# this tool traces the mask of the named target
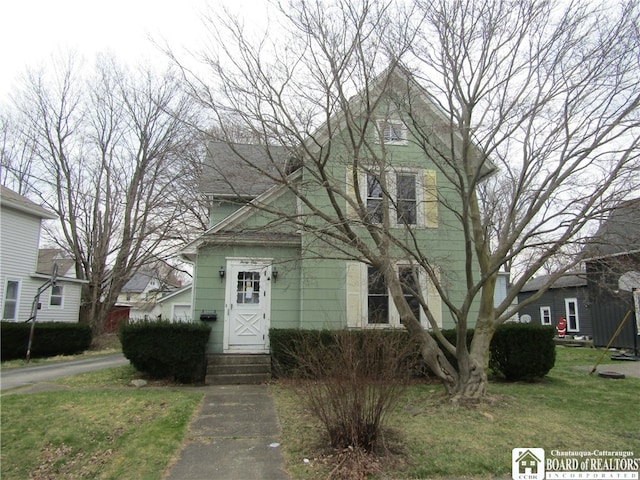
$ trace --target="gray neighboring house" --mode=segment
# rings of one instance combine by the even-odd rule
[[[50,279],[54,262],[59,264],[57,283],[42,292],[39,299],[39,308],[36,313],[38,322],[52,321],[59,322],[78,322],[82,284],[87,282],[69,276],[68,259],[61,258],[59,250],[53,249],[39,250],[41,222],[57,218],[54,214],[21,195],[0,185],[0,285],[2,289],[0,300],[0,313],[5,321],[27,322],[31,317],[33,302],[39,288]]]
[[[639,298],[640,284],[640,198],[622,202],[610,212],[609,216],[604,220],[596,234],[591,238],[584,251],[590,301],[593,306],[594,346],[605,346],[613,339],[612,347],[635,350],[637,355],[640,344],[640,306],[634,303],[634,294]],[[615,333],[628,312],[631,312],[618,336],[614,338]]]
[[[586,273],[567,273],[556,280],[540,298],[520,310],[520,319],[524,315],[529,315],[533,323],[556,326],[560,318],[564,317],[567,322],[567,336],[577,336],[592,337],[593,331],[590,300],[587,285]],[[531,297],[542,287],[548,283],[550,276],[543,275],[532,279],[524,285],[518,295],[518,302],[522,303]]]

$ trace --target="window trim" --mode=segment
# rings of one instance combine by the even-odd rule
[[[397,118],[390,118],[386,119],[379,119],[377,122],[379,142],[384,145],[404,146],[408,144],[408,128],[404,122]],[[390,135],[388,140],[386,134],[387,128],[390,128],[391,132],[400,134],[394,136]]]
[[[425,214],[423,206],[426,202],[425,195],[424,175],[422,169],[414,168],[401,167],[399,168],[391,168],[384,170],[387,177],[388,198],[389,208],[389,219],[390,227],[394,228],[407,226],[417,228],[427,228]],[[408,223],[406,224],[398,219],[399,210],[398,185],[398,176],[410,176],[414,176],[415,196],[415,217],[416,223]],[[381,198],[373,197],[369,197],[369,181],[371,177],[378,180],[380,175],[374,171],[368,170],[362,172],[362,181],[360,183],[360,190],[361,196],[365,201],[365,206],[368,212],[369,198],[378,200],[382,206],[384,203],[384,190]]]
[[[403,328],[398,310],[387,286],[388,310],[388,323],[369,323],[369,293],[368,286],[369,284],[368,265],[362,264],[364,268],[364,276],[367,281],[362,284],[365,285],[363,293],[363,328]],[[419,268],[418,276],[419,286],[422,291],[422,296],[429,306],[430,302],[430,291],[434,288],[428,280],[426,273],[423,269]],[[418,319],[423,327],[431,329],[428,319],[421,306],[420,309],[420,314]],[[396,274],[402,268],[412,268],[410,263],[402,261],[395,263]],[[438,322],[438,325],[442,327],[441,312],[433,312]],[[434,301],[432,306],[436,307]]]
[[[578,299],[574,297],[572,298],[564,298],[565,304],[565,318],[567,322],[567,332],[580,332],[579,308]],[[572,328],[571,316],[569,312],[569,305],[574,303],[575,307],[575,326],[576,327]]]
[[[64,286],[62,285],[52,285],[50,289],[49,302],[49,307],[55,309],[60,309],[64,308]],[[56,298],[57,297],[61,298],[60,299],[60,303],[58,304],[54,304],[52,303],[54,298]],[[60,289],[60,294],[58,295],[54,295],[54,289],[57,289],[56,288]]]
[[[549,306],[541,306],[540,309],[540,319],[541,325],[546,325],[544,326],[552,325],[551,307]],[[545,321],[545,319],[546,318],[549,320]]]
[[[3,295],[2,314],[2,320],[17,321],[19,318],[20,296],[22,287],[22,283],[21,279],[13,278],[6,278],[5,282]],[[8,286],[10,282],[17,284],[16,295],[15,299],[11,299],[11,301],[15,302],[15,305],[13,313],[13,318],[7,318],[4,316],[6,307],[7,301]]]

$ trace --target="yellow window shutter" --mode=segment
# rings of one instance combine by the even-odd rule
[[[362,326],[363,306],[363,290],[364,286],[362,278],[363,264],[359,262],[346,262],[346,305],[347,327],[352,328]]]
[[[435,319],[438,326],[442,328],[442,301],[440,296],[433,283],[430,278],[427,278],[427,304],[432,314]],[[428,321],[426,327],[430,328]]]
[[[355,202],[357,201],[355,189],[353,171],[353,167],[346,165],[346,191],[347,197]],[[346,200],[346,212],[347,218],[353,219],[357,218],[356,212],[353,206]]]
[[[424,170],[424,212],[425,226],[428,228],[438,228],[438,207],[437,176],[435,170]]]

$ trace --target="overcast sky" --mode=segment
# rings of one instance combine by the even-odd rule
[[[110,52],[125,62],[162,58],[149,40],[149,36],[158,39],[166,39],[173,48],[197,48],[198,40],[203,34],[201,14],[207,3],[216,6],[227,4],[247,14],[251,14],[262,0],[190,0],[111,0],[107,2],[92,0],[0,0],[0,99],[4,99],[10,91],[18,76],[29,66],[33,67],[49,59],[57,52],[78,51],[90,61],[97,52]]]

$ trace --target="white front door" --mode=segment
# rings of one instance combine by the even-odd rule
[[[244,259],[232,259],[227,261],[227,278],[225,307],[224,350],[228,352],[244,352],[259,353],[268,352],[268,331],[270,320],[270,294],[271,262],[266,260]]]

